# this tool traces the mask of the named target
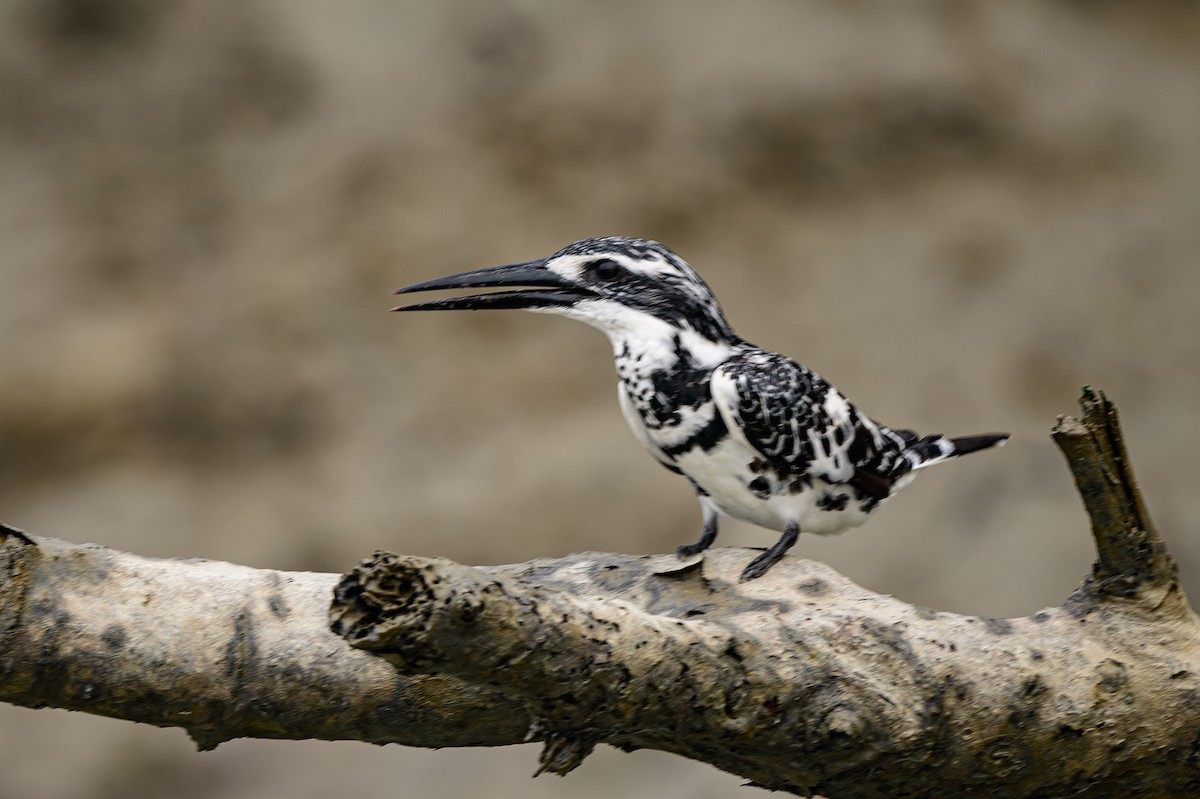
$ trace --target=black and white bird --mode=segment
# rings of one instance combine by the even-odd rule
[[[721,513],[784,533],[778,542],[753,560],[740,575],[743,581],[761,576],[791,548],[801,532],[829,535],[860,525],[885,502],[914,479],[919,469],[965,454],[1003,444],[1009,435],[1001,433],[952,438],[884,427],[866,416],[816,373],[787,357],[749,344],[734,334],[710,288],[686,262],[660,243],[635,238],[607,237],[577,241],[551,256],[517,264],[469,271],[396,289],[396,294],[444,289],[506,287],[510,290],[456,297],[397,307],[397,311],[512,309],[557,314],[584,322],[607,333],[614,350],[620,407],[636,438],[666,468],[687,478],[698,495],[703,514],[703,531],[697,542],[678,547],[680,557],[690,557],[712,546]]]

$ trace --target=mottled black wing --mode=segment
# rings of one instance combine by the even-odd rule
[[[784,356],[763,350],[735,356],[717,369],[712,380],[712,394],[731,431],[739,431],[749,445],[759,453],[782,480],[817,476],[831,483],[846,483],[854,477],[858,459],[869,459],[874,453],[878,431],[862,428],[862,417],[839,392],[812,371]]]

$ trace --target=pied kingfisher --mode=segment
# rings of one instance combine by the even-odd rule
[[[396,311],[515,309],[557,314],[579,320],[606,332],[614,349],[620,408],[638,440],[665,467],[688,478],[702,505],[703,531],[697,542],[678,547],[679,557],[690,557],[710,547],[716,538],[720,513],[784,533],[780,539],[745,567],[741,580],[759,578],[793,546],[800,532],[828,535],[862,524],[881,504],[915,478],[917,469],[965,454],[1005,443],[1008,433],[952,438],[891,429],[872,421],[813,371],[784,356],[746,343],[733,332],[710,288],[686,262],[658,242],[623,237],[579,240],[549,257],[511,265],[469,271],[396,289],[395,294],[442,289],[489,287],[525,287],[399,306]]]

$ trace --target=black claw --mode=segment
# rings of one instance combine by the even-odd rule
[[[743,571],[738,582],[743,582],[760,577],[764,574],[776,563],[783,558],[786,553],[795,543],[800,532],[796,525],[789,525],[783,535],[777,543],[754,559]]]
[[[692,544],[678,546],[676,550],[678,558],[689,558],[704,551],[709,547],[706,545],[702,545],[700,541]]]
[[[743,582],[761,577],[782,557],[782,552],[777,556],[773,556],[773,550],[768,550],[757,557],[744,569],[739,578],[739,582]]]

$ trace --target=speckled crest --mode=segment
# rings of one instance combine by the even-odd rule
[[[614,236],[584,239],[567,246],[550,258],[550,262],[565,256],[615,256],[631,267],[620,280],[604,286],[603,293],[644,311],[677,327],[688,327],[709,339],[735,341],[736,337],[710,287],[688,263],[667,247],[657,242],[639,238]]]

